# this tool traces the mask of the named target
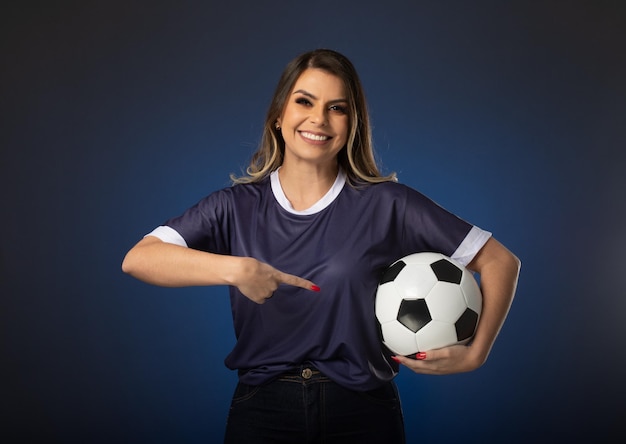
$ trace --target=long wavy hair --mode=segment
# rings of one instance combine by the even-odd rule
[[[320,69],[341,79],[344,85],[348,102],[349,132],[346,145],[338,154],[338,164],[346,173],[348,182],[353,185],[357,183],[374,183],[397,180],[395,173],[387,176],[381,175],[374,154],[369,115],[362,85],[353,64],[343,55],[335,51],[327,49],[317,49],[298,56],[287,65],[280,78],[267,113],[259,147],[252,157],[249,165],[246,170],[246,175],[239,177],[231,174],[231,179],[235,184],[257,182],[263,179],[282,165],[285,148],[285,144],[281,134],[275,124],[282,114],[289,96],[297,80],[305,70],[311,68]]]

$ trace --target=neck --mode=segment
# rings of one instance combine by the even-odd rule
[[[301,211],[309,208],[317,202],[330,190],[336,179],[338,172],[338,165],[334,164],[332,168],[321,168],[313,166],[309,166],[305,168],[298,168],[292,165],[287,165],[283,164],[278,173],[281,186],[285,195],[295,210]]]

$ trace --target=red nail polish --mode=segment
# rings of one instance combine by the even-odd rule
[[[415,358],[415,359],[419,360],[423,360],[426,359],[426,353],[422,352],[418,352],[420,353],[416,353]]]
[[[391,359],[397,363],[400,363],[400,359],[395,356],[391,356]]]
[[[311,285],[310,289],[313,291],[318,292],[322,289],[316,285]]]

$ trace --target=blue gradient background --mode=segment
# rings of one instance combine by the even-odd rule
[[[625,272],[626,18],[624,3],[619,1],[365,1],[263,2],[233,0],[227,2],[21,2],[19,6],[2,6],[0,33],[2,37],[0,195],[2,202],[0,257],[1,341],[0,439],[4,442],[89,443],[132,442],[169,443],[220,442],[236,375],[222,365],[234,341],[226,288],[161,289],[138,282],[119,271],[124,253],[145,233],[215,189],[228,186],[228,172],[241,172],[258,141],[265,111],[280,72],[289,59],[310,48],[331,47],[351,57],[362,77],[370,103],[377,153],[386,172],[397,171],[401,179],[464,218],[491,231],[524,261],[514,307],[487,363],[478,372],[442,377],[420,376],[404,369],[397,379],[404,405],[408,442],[523,443],[542,438],[559,442],[601,442],[611,434],[626,433],[626,384],[623,376],[626,309]]]

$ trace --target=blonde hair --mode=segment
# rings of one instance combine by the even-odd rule
[[[369,115],[362,85],[353,64],[343,55],[335,51],[327,49],[318,49],[300,55],[288,64],[282,74],[275,91],[266,116],[261,141],[259,147],[252,157],[245,176],[239,177],[231,174],[231,179],[235,184],[257,182],[263,179],[282,165],[285,147],[283,137],[275,125],[285,107],[287,99],[297,80],[305,70],[311,68],[320,69],[338,77],[343,81],[348,102],[349,133],[346,145],[338,154],[338,164],[346,173],[348,182],[353,185],[358,182],[375,183],[397,180],[395,173],[387,176],[381,176],[374,154]]]

